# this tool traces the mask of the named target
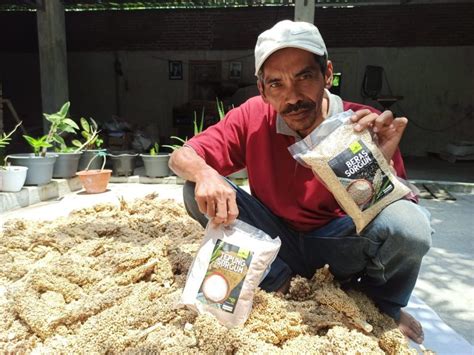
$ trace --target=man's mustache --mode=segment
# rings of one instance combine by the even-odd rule
[[[295,104],[288,104],[285,109],[280,114],[285,115],[302,110],[311,110],[315,108],[316,104],[312,101],[299,101]]]

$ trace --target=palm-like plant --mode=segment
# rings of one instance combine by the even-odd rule
[[[0,149],[3,148],[4,148],[10,143],[11,139],[11,137],[13,134],[22,123],[23,122],[19,122],[14,128],[14,129],[7,134],[4,131],[0,137]],[[6,156],[2,165],[0,165],[0,169],[5,167],[7,164],[7,158]]]
[[[159,145],[156,141],[150,150],[150,155],[155,156],[158,154],[159,150]]]
[[[22,123],[23,122],[19,122],[14,128],[12,131],[7,134],[4,131],[0,137],[0,148],[4,148],[5,147],[10,143],[11,139],[11,137],[13,134]]]
[[[194,137],[203,131],[204,124],[205,110],[204,106],[201,112],[201,118],[198,124],[197,115],[196,111],[194,111],[194,118],[193,122],[194,134]],[[184,139],[180,137],[176,136],[170,136],[170,138],[175,140],[179,142],[180,144],[167,145],[163,145],[163,147],[167,147],[173,150],[173,151],[178,149],[182,147],[187,141],[188,139],[187,137]]]
[[[225,116],[225,111],[223,101],[220,101],[218,97],[216,97],[216,104],[219,116],[219,119],[222,120]]]

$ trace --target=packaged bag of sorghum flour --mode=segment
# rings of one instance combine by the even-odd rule
[[[296,160],[312,169],[315,174],[335,197],[342,209],[353,219],[357,233],[361,232],[383,208],[395,201],[400,199],[410,192],[410,189],[400,182],[396,176],[392,174],[390,167],[382,153],[373,140],[369,131],[355,132],[350,117],[355,113],[350,110],[326,119],[321,125],[305,138],[289,147],[290,152]]]
[[[281,243],[278,237],[273,239],[262,231],[244,222],[237,220],[230,226],[215,226],[208,222],[204,239],[191,266],[181,298],[183,304],[201,313],[208,313],[213,315],[226,327],[232,327],[244,324],[248,317],[252,308],[254,294],[256,289],[268,272],[272,263],[277,256]]]

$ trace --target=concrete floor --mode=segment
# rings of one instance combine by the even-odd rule
[[[435,230],[432,247],[424,259],[414,294],[420,298],[428,305],[451,327],[464,337],[472,346],[474,342],[474,221],[473,217],[474,205],[474,194],[452,193],[458,199],[454,201],[421,200],[421,204],[427,208],[432,213],[432,226]]]

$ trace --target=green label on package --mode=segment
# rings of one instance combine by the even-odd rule
[[[380,167],[372,153],[361,140],[350,142],[348,148],[329,161],[328,163],[331,168],[353,200],[362,211],[368,208],[387,195],[394,189],[392,182]]]
[[[253,256],[253,252],[225,242],[218,239],[214,248],[205,277],[200,287],[196,298],[202,303],[213,306],[229,313],[233,313],[240,295],[244,281],[246,276]]]

